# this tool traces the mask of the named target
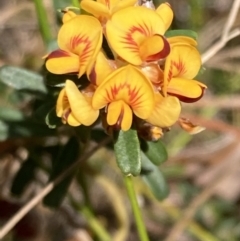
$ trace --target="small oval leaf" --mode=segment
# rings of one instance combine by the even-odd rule
[[[80,151],[80,147],[79,143],[75,137],[72,137],[68,142],[63,148],[60,153],[60,155],[53,159],[53,169],[50,175],[50,181],[54,180],[55,178],[65,170],[72,164],[77,161]],[[75,170],[52,190],[44,199],[44,204],[50,207],[58,207],[61,203],[67,192],[69,186],[75,174]]]
[[[46,94],[47,90],[44,84],[42,76],[31,71],[26,70],[21,68],[10,66],[2,66],[0,69],[0,80],[7,85],[10,86],[15,89],[19,90],[23,90],[34,91]]]
[[[24,116],[23,113],[16,109],[5,107],[0,107],[0,119],[4,121],[20,121],[24,120]]]
[[[195,32],[191,30],[181,29],[179,30],[170,30],[165,33],[165,36],[168,37],[183,36],[189,37],[195,40],[197,40],[198,36],[196,32]]]
[[[123,173],[123,174],[128,175],[132,174],[132,175],[136,176],[140,174],[141,169],[140,152],[140,146],[138,138],[137,131],[131,129],[127,131],[119,131],[117,139],[115,143],[114,144],[114,148],[117,162],[119,167]]]
[[[151,190],[154,195],[158,200],[162,200],[168,196],[169,190],[167,184],[163,175],[159,169],[158,167],[153,164],[152,163],[144,153],[141,153],[141,160],[142,166],[141,175],[144,181]]]
[[[0,120],[0,141],[3,141],[7,139],[9,134],[9,127],[5,122]]]
[[[12,185],[11,190],[12,193],[17,196],[21,195],[24,190],[27,186],[34,178],[36,166],[36,164],[35,162],[30,156],[22,165],[21,167],[14,178]]]
[[[168,158],[168,154],[166,149],[162,142],[160,140],[156,142],[150,142],[150,141],[143,143],[142,142],[141,148],[142,150],[152,163],[156,165],[159,165],[166,161]]]

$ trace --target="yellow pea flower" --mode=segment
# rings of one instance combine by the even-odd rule
[[[96,0],[98,1],[90,0],[82,0],[80,6],[81,4],[81,8],[90,13],[100,20],[103,24],[106,23],[107,20],[111,18],[112,14],[124,8],[131,7],[129,6],[134,6],[137,2],[137,0]]]
[[[103,80],[117,68],[115,61],[107,59],[102,51],[100,51],[97,56],[96,59],[96,61],[94,62],[92,70],[87,73],[88,78],[91,82],[93,84],[99,86]]]
[[[106,108],[107,116],[107,121],[108,125],[112,126],[114,125],[123,130],[126,131],[132,126],[133,113],[138,117],[142,119],[147,119],[151,113],[153,109],[154,105],[154,92],[151,83],[140,70],[133,66],[129,65],[123,67],[116,70],[107,77],[97,88],[93,96],[92,103],[93,108],[98,109]]]
[[[157,61],[164,58],[169,54],[170,50],[170,46],[167,40],[163,35],[166,29],[166,22],[163,21],[159,14],[152,10],[141,6],[136,6],[123,9],[115,13],[110,20],[106,23],[106,36],[111,47],[122,59],[131,64],[139,66],[145,62]]]
[[[98,53],[101,47],[102,41],[102,28],[100,22],[95,18],[90,16],[84,15],[78,15],[74,17],[67,20],[62,26],[59,31],[58,36],[58,43],[59,49],[54,51],[47,56],[46,64],[46,68],[51,72],[55,74],[78,73],[78,77],[81,77],[88,69],[92,69],[93,64]]]
[[[176,45],[189,45],[195,47],[197,46],[197,41],[194,39],[190,37],[186,36],[175,36],[173,37],[168,37],[167,39],[171,47],[175,46]]]
[[[96,110],[92,108],[92,97],[93,91],[88,89],[87,89],[80,91],[73,81],[67,79],[66,83],[65,88],[62,89],[58,97],[56,108],[56,113],[58,117],[61,117],[64,124],[68,123],[69,125],[74,126],[78,126],[82,124],[86,126],[88,126],[94,123],[97,119],[99,115],[99,110]]]
[[[179,118],[179,117],[181,110],[181,105],[177,97],[171,96],[164,97],[159,93],[155,93],[155,103],[154,108],[151,114],[146,120],[146,122],[158,127],[164,128],[172,126]]]
[[[160,4],[158,8],[157,7],[156,12],[161,18],[164,23],[165,27],[165,31],[169,28],[172,22],[173,18],[174,15],[171,7],[169,3],[163,3],[161,4]]]
[[[166,97],[167,93],[178,97],[181,101],[186,102],[192,102],[196,101],[202,97],[204,91],[207,87],[199,81],[193,79],[198,73],[200,69],[201,65],[201,58],[199,53],[197,49],[191,45],[183,44],[179,44],[173,46],[169,55],[166,59],[164,70],[164,76],[163,93]]]
[[[79,16],[74,12],[70,10],[74,8],[75,7],[68,7],[63,10],[60,11],[65,14],[63,15],[62,19],[62,22],[65,23],[70,20],[76,17],[77,16]]]

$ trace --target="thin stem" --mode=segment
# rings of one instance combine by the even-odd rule
[[[229,33],[228,37],[223,40],[221,39],[216,43],[209,48],[206,52],[202,54],[202,63],[204,63],[208,61],[210,59],[225,46],[228,41],[240,35],[240,29],[238,28],[235,29]]]
[[[225,46],[227,42],[233,38],[237,37],[240,33],[238,28],[230,32],[231,28],[232,28],[237,16],[239,10],[240,4],[240,0],[234,0],[230,11],[228,15],[228,18],[223,28],[222,34],[221,35],[221,39],[209,49],[202,55],[202,63],[208,62],[207,61],[210,59]]]
[[[83,206],[79,211],[82,213],[87,220],[88,224],[90,227],[98,237],[100,240],[105,241],[111,241],[111,237],[110,236],[107,232],[102,226],[100,223],[95,217],[92,212],[87,206]]]
[[[234,0],[233,4],[232,5],[231,9],[229,13],[228,18],[226,22],[222,33],[221,40],[225,41],[226,43],[228,40],[228,35],[235,21],[236,20],[240,5],[240,0]]]
[[[46,10],[43,4],[43,1],[41,0],[34,0],[35,6],[36,11],[39,25],[41,34],[44,42],[47,47],[48,47],[52,40],[53,40],[52,33],[49,22],[48,21]]]
[[[128,194],[132,208],[136,224],[140,240],[141,241],[149,241],[149,239],[147,234],[145,225],[143,221],[142,215],[137,200],[131,176],[125,176],[124,178],[125,184]]]
[[[91,229],[100,240],[105,241],[111,241],[111,237],[105,229],[101,224],[97,218],[96,218],[91,210],[88,206],[84,205],[82,206],[77,203],[71,195],[69,195],[69,200],[70,198],[71,203],[75,209],[79,211],[85,218],[87,222],[87,223]]]

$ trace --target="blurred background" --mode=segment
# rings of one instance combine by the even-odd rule
[[[157,201],[147,189],[142,181],[137,179],[135,184],[147,229],[151,241],[193,241],[197,240],[208,241],[240,241],[240,43],[239,36],[227,42],[225,47],[206,62],[196,79],[209,86],[204,96],[199,102],[183,105],[182,117],[188,118],[194,123],[204,126],[206,130],[196,135],[190,135],[175,125],[162,139],[168,150],[169,158],[160,168],[165,177],[169,187],[169,196],[162,202]],[[75,241],[108,240],[110,234],[113,241],[137,241],[138,239],[120,172],[116,166],[114,154],[109,149],[101,148],[89,159],[88,164],[82,167],[82,172],[72,184],[68,195],[58,209],[54,210],[47,208],[40,204],[25,217],[3,241],[40,240]],[[64,128],[48,132],[45,125],[34,125],[25,121],[23,126],[20,121],[31,116],[38,100],[33,93],[20,92],[0,82],[0,221],[0,225],[4,224],[18,209],[46,185],[48,178],[47,173],[52,157],[61,143],[65,143],[72,130]],[[40,73],[43,65],[42,56],[49,53],[40,32],[34,1],[22,0],[0,0],[0,67],[6,64],[21,67]],[[233,1],[229,0],[169,0],[175,14],[172,29],[192,29],[199,34],[199,52],[204,53],[219,40],[228,17]],[[55,39],[61,23],[60,15],[56,10],[73,4],[71,0],[43,0],[51,30],[52,39]],[[87,196],[91,203],[91,212],[88,206],[81,205],[84,189],[78,186],[78,182],[83,183],[81,187],[87,185]],[[232,28],[240,27],[240,10]],[[24,173],[20,175],[19,171],[25,165]],[[19,183],[20,187],[15,186]]]

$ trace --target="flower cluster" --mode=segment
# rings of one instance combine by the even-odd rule
[[[180,101],[187,102],[194,102],[201,98],[206,87],[205,85],[193,79],[197,74],[201,66],[201,60],[195,39],[187,36],[179,36],[167,37],[166,32],[170,26],[173,18],[173,12],[169,3],[163,3],[156,9],[151,6],[146,5],[139,6],[136,0],[81,0],[81,8],[92,15],[78,15],[69,9],[64,10],[63,24],[58,33],[58,44],[59,48],[48,55],[46,61],[46,67],[49,72],[56,74],[77,74],[79,79],[85,74],[90,82],[87,86],[77,85],[73,80],[66,80],[65,87],[61,90],[57,102],[56,115],[62,118],[63,123],[67,123],[72,126],[84,125],[90,126],[101,116],[106,129],[110,127],[127,131],[133,124],[137,127],[146,124],[153,127],[161,128],[167,128],[173,125],[179,118],[181,107]],[[105,38],[114,57],[112,60],[108,58],[103,47],[103,38]]]

